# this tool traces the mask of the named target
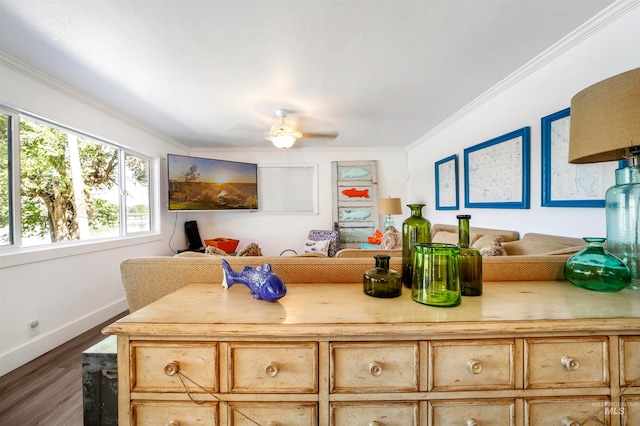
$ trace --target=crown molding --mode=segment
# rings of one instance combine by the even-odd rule
[[[640,0],[620,0],[613,3],[591,19],[538,55],[507,77],[489,89],[451,116],[439,124],[412,143],[407,146],[407,150],[411,150],[426,140],[445,129],[462,117],[523,80],[571,49],[621,17],[632,11],[640,6]]]

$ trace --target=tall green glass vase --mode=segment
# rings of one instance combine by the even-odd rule
[[[408,288],[412,287],[414,251],[413,250],[414,246],[419,243],[427,243],[431,242],[431,223],[422,216],[422,209],[426,204],[409,204],[407,205],[411,210],[411,216],[404,221],[402,227],[403,266],[402,267],[402,281],[404,286]]]
[[[568,260],[565,266],[565,276],[570,282],[579,287],[595,291],[606,292],[615,292],[626,288],[631,282],[631,272],[624,262],[606,250],[604,247],[605,238],[594,238],[586,237],[587,247],[574,255]]]

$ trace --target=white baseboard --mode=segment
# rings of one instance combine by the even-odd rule
[[[127,310],[128,306],[124,298],[89,314],[51,332],[32,339],[28,342],[6,353],[0,354],[0,377],[72,339],[107,320]]]

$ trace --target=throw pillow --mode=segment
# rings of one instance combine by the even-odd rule
[[[389,226],[386,230],[381,240],[380,247],[382,249],[389,250],[398,249],[402,249],[402,237],[399,231],[395,227]]]
[[[479,250],[482,256],[502,256],[507,255],[506,251],[502,246],[502,237],[494,235],[480,237],[477,242],[473,246]]]
[[[252,242],[242,249],[237,253],[237,256],[263,256],[262,252],[260,248],[256,243]]]
[[[328,255],[329,243],[331,242],[328,240],[320,240],[316,241],[312,240],[307,240],[303,249],[303,253],[318,252],[325,254],[323,255]]]
[[[209,255],[220,256],[227,256],[227,253],[221,249],[217,247],[211,246],[207,246],[205,249],[205,254]]]

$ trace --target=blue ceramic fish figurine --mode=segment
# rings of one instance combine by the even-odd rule
[[[272,271],[270,264],[266,264],[253,268],[246,266],[239,272],[234,272],[229,264],[226,260],[222,259],[222,265],[224,273],[222,286],[228,288],[237,283],[245,284],[249,288],[255,299],[260,299],[273,302],[281,298],[286,295],[286,287],[280,277]]]

